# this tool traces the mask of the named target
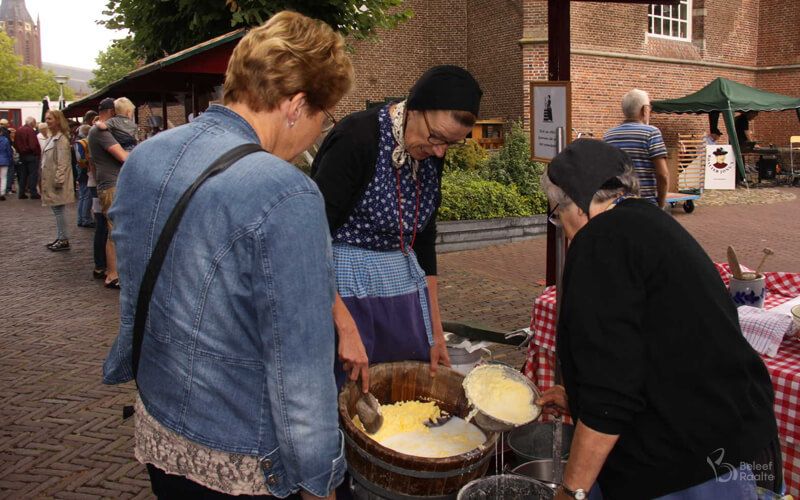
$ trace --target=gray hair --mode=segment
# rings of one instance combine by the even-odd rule
[[[83,124],[78,128],[78,132],[82,135],[84,136],[88,136],[88,134],[91,129],[91,125],[87,124]]]
[[[610,189],[601,189],[595,192],[591,202],[601,202],[627,194],[638,196],[640,192],[639,182],[632,163],[626,162],[623,173],[616,177],[622,187]],[[562,189],[551,181],[548,175],[547,170],[540,176],[540,184],[546,195],[553,205],[568,206],[574,202]]]
[[[25,118],[25,125],[34,128],[36,127],[37,121],[34,117],[29,117],[31,116]]]
[[[628,119],[637,118],[640,114],[643,106],[649,105],[650,101],[647,92],[637,89],[632,89],[626,93],[622,100],[622,109],[624,116]]]

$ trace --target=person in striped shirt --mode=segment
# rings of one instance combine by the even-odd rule
[[[633,89],[626,93],[622,101],[622,109],[626,120],[620,125],[607,131],[603,140],[625,151],[631,158],[634,164],[636,173],[640,183],[641,197],[650,200],[661,208],[665,207],[668,183],[668,169],[666,161],[667,152],[660,130],[648,124],[651,108],[648,93],[638,89]]]

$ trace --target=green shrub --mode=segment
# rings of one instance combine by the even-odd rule
[[[545,163],[531,161],[530,154],[530,139],[520,123],[518,122],[513,124],[510,132],[506,135],[504,146],[495,154],[491,155],[481,170],[481,177],[510,186],[516,186],[521,194],[529,200],[531,213],[547,213],[547,199],[540,186],[539,179],[546,167]]]
[[[444,169],[447,172],[460,171],[479,171],[488,159],[488,154],[485,149],[478,144],[475,140],[469,139],[464,147],[458,148],[454,148],[448,149],[445,158]]]
[[[457,171],[445,173],[442,180],[442,204],[439,210],[438,220],[464,220],[524,216],[531,215],[530,201],[520,194],[515,186],[507,186],[497,182],[484,180],[474,172]]]

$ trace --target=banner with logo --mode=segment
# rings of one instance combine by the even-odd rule
[[[735,188],[736,173],[735,175],[736,163],[731,145],[710,145],[706,146],[706,163],[704,189],[732,190]]]

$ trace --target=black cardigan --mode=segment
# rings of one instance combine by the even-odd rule
[[[312,164],[311,175],[323,194],[331,236],[347,221],[373,179],[377,162],[380,133],[378,114],[381,108],[376,107],[349,115],[341,120],[326,136]],[[440,194],[435,201],[435,209],[423,231],[417,234],[414,248],[420,265],[427,275],[437,275],[437,268],[435,248],[436,228],[436,217],[441,201]],[[440,189],[443,164],[443,159],[432,158],[437,169],[437,180]]]
[[[764,363],[742,335],[736,309],[713,263],[689,233],[668,215],[647,201],[629,198],[610,211],[593,218],[576,236],[568,252],[563,282],[563,301],[556,339],[572,416],[598,432],[620,435],[598,478],[605,498],[622,499],[654,498],[714,479],[714,471],[708,460],[716,460],[723,449],[723,462],[735,465],[752,459],[778,436],[773,407],[773,388]]]

